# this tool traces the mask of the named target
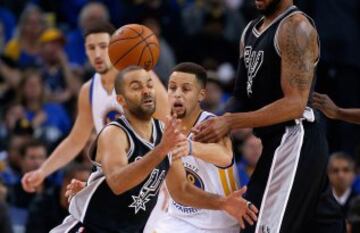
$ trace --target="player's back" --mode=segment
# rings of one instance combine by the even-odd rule
[[[119,195],[114,194],[107,183],[105,176],[101,168],[101,165],[96,163],[96,171],[92,173],[85,188],[72,198],[69,209],[72,216],[83,224],[88,231],[100,233],[104,232],[129,233],[141,233],[152,210],[156,203],[159,190],[161,184],[164,179],[169,168],[169,162],[166,157],[156,168],[155,167],[145,180],[133,188]],[[119,127],[126,133],[129,140],[130,147],[128,153],[128,159],[129,163],[133,162],[140,159],[160,142],[162,135],[162,130],[159,120],[152,120],[153,130],[153,143],[146,141],[138,135],[136,133],[124,116],[109,124]],[[96,157],[91,153],[93,162]],[[96,152],[96,145],[93,151]]]
[[[227,168],[221,168],[197,158],[193,156],[187,156],[182,158],[188,181],[192,183],[197,187],[208,192],[220,195],[225,196],[236,190],[238,186],[238,182],[236,168],[233,164]],[[197,227],[204,229],[221,229],[223,233],[225,229],[239,228],[238,222],[224,212],[204,209],[199,209],[187,206],[184,206],[170,199],[169,208],[169,214]],[[196,123],[197,124],[215,115],[205,111],[201,113],[201,114]],[[188,136],[191,138],[192,134]]]
[[[90,86],[89,97],[91,108],[94,125],[97,133],[99,133],[104,126],[108,123],[120,116],[123,112],[122,106],[116,101],[116,94],[114,88],[111,93],[108,93],[102,84],[101,79],[101,75],[96,72],[90,82]]]

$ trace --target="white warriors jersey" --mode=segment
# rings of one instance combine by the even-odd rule
[[[103,86],[101,80],[101,75],[96,72],[91,81],[89,95],[92,114],[94,125],[97,133],[99,133],[105,125],[118,117],[123,114],[123,109],[121,105],[116,101],[116,96],[115,89],[113,89],[110,95]]]
[[[201,189],[208,192],[224,196],[228,195],[237,189],[239,185],[235,162],[233,162],[231,166],[227,168],[221,168],[190,155],[182,158],[186,173],[187,179],[196,186]],[[168,214],[176,218],[179,218],[183,221],[203,229],[226,229],[238,226],[238,222],[224,211],[220,211],[203,209],[199,209],[181,205],[170,198],[169,205]],[[195,124],[195,125],[215,115],[205,111],[200,114]],[[188,138],[191,139],[192,135],[191,133]]]

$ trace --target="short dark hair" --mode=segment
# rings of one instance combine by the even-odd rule
[[[107,33],[111,36],[115,31],[115,30],[114,26],[110,23],[106,21],[95,21],[95,22],[91,24],[86,28],[84,29],[83,36],[85,39],[88,35],[92,34],[97,33]]]
[[[331,161],[336,159],[340,160],[344,160],[348,162],[352,170],[355,171],[355,162],[353,158],[351,156],[344,152],[335,152],[331,154],[330,157],[328,165],[328,168],[330,168],[330,163],[333,162]]]
[[[25,157],[26,153],[29,148],[43,147],[47,153],[47,150],[46,145],[42,142],[36,139],[31,139],[31,140],[24,144],[20,149],[20,154],[22,157],[23,158]]]
[[[115,81],[115,90],[117,95],[123,94],[123,82],[124,76],[128,73],[132,71],[140,70],[145,69],[139,66],[131,65],[120,71],[117,75]]]
[[[192,62],[184,62],[177,65],[172,69],[171,73],[176,72],[181,72],[194,74],[201,85],[204,89],[206,87],[207,79],[207,73],[204,67],[202,67],[202,66]]]

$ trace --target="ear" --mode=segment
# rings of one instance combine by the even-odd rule
[[[121,104],[124,108],[125,107],[127,106],[126,103],[125,99],[123,95],[117,95],[116,97],[117,103]]]
[[[198,96],[198,101],[201,102],[205,99],[207,92],[206,94],[206,89],[201,89]]]

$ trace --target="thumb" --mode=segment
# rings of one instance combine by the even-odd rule
[[[242,196],[245,192],[246,194],[247,188],[247,186],[243,186],[242,188],[236,191],[235,190],[235,194],[238,196]]]

